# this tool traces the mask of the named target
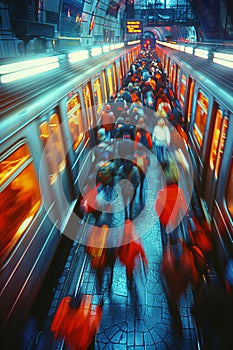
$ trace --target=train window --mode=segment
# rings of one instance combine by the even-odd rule
[[[228,119],[229,118],[225,117],[223,122],[222,125],[220,135],[219,144],[217,154],[216,164],[215,169],[215,177],[218,178],[220,166],[224,149],[226,137],[228,126]]]
[[[185,93],[186,93],[187,81],[186,75],[183,72],[182,74],[180,84],[179,97],[179,101],[182,108],[183,109],[184,109]]]
[[[122,85],[123,80],[122,78],[122,74],[120,61],[117,61],[116,64],[117,70],[117,74],[119,85],[119,89]]]
[[[208,104],[208,100],[206,96],[200,91],[199,90],[196,106],[196,110],[194,128],[194,134],[198,143],[200,147],[202,147],[205,128],[207,118]]]
[[[2,157],[0,164],[0,187],[1,185],[0,200],[3,203],[0,216],[1,228],[2,235],[0,241],[0,260],[1,264],[5,261],[23,234],[29,226],[39,209],[41,204],[41,198],[39,186],[29,150],[26,144],[24,144],[11,154],[6,157]]]
[[[233,159],[231,162],[231,166],[229,175],[227,183],[226,192],[226,203],[231,216],[233,219]]]
[[[176,65],[177,64],[173,63],[172,68],[172,85],[174,90],[176,91]]]
[[[179,99],[179,93],[180,79],[180,67],[177,67],[177,78],[175,82],[174,81],[175,87],[175,91],[176,97],[177,95]]]
[[[73,146],[73,150],[75,151],[83,138],[83,128],[82,119],[81,108],[80,99],[78,94],[74,96],[68,101],[67,106],[67,114],[68,124],[72,139]]]
[[[40,134],[40,139],[41,139],[44,150],[44,154],[46,161],[48,167],[50,184],[52,185],[57,179],[57,167],[56,160],[54,156],[54,153],[53,144],[51,140],[51,135],[48,122],[44,122],[39,126]]]
[[[105,98],[105,102],[104,100],[105,104],[107,101],[107,97],[108,97],[107,93],[106,80],[106,72],[104,71],[102,72],[103,76],[102,74],[103,80],[104,91],[105,97],[104,95]]]
[[[218,109],[216,115],[214,128],[212,140],[210,156],[209,163],[210,161],[210,167],[213,171],[214,169],[217,157],[217,152],[219,144],[220,134],[222,123],[223,118],[222,111]]]
[[[109,96],[113,95],[114,94],[113,81],[112,73],[112,69],[109,67],[107,70],[107,77],[109,89]]]
[[[91,95],[91,90],[90,83],[89,83],[87,84],[86,85],[84,89],[83,87],[83,93],[85,105],[87,116],[88,123],[88,127],[92,127],[94,123],[93,110],[92,105],[93,107]]]
[[[121,68],[123,76],[125,76],[125,69],[124,58],[120,60]]]
[[[58,164],[58,168],[59,172],[63,171],[66,165],[66,159],[65,154],[64,147],[61,130],[59,119],[58,115],[55,113],[50,117],[49,121],[49,125],[51,132],[52,139],[54,147],[56,153],[56,157]]]
[[[103,102],[102,97],[102,93],[101,89],[100,78],[99,78],[94,81],[94,101],[97,111],[97,113],[100,113],[101,111]]]
[[[117,86],[116,71],[116,67],[114,63],[113,65],[113,77],[114,91],[117,91]]]
[[[188,105],[188,109],[187,118],[188,122],[190,122],[192,110],[193,100],[194,87],[194,83],[195,82],[191,81],[189,95]]]

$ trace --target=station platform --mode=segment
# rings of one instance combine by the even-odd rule
[[[188,350],[199,350],[198,335],[191,313],[191,307],[193,300],[191,288],[181,297],[180,310],[182,325],[182,334],[177,333],[172,323],[172,319],[169,311],[161,272],[162,246],[159,220],[150,211],[145,210],[141,219],[137,221],[136,230],[143,232],[141,239],[148,261],[148,269],[145,273],[142,263],[137,269],[131,287],[127,282],[125,268],[117,258],[114,268],[112,285],[109,289],[109,270],[105,270],[101,292],[97,288],[96,272],[92,267],[86,254],[84,246],[75,244],[66,265],[63,275],[60,280],[61,284],[55,295],[47,322],[47,327],[51,322],[58,304],[64,294],[64,282],[69,287],[65,294],[81,288],[84,293],[93,295],[93,303],[99,304],[103,299],[103,314],[100,326],[95,338],[94,349],[99,350],[103,349],[124,350],[151,350],[155,349]],[[141,211],[142,203],[137,192],[133,214],[136,218]],[[113,225],[119,225],[124,219],[124,210],[114,216]],[[63,339],[54,343],[51,349],[71,349],[64,345]],[[144,200],[154,201],[153,197],[148,196],[148,187],[144,191]],[[67,274],[72,281],[67,284]],[[160,177],[157,173],[157,185]],[[74,259],[73,255],[75,250],[77,253]]]

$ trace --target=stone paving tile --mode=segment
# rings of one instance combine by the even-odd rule
[[[143,215],[143,219],[139,217],[137,224],[137,232],[143,232],[142,240],[149,263],[147,275],[141,269],[136,273],[132,291],[128,290],[124,266],[117,260],[114,268],[113,283],[110,295],[105,287],[103,290],[104,295],[103,315],[100,327],[95,340],[95,349],[100,350],[104,349],[109,350],[146,350],[196,350],[197,346],[196,337],[190,311],[190,305],[192,298],[189,290],[186,296],[182,298],[180,306],[183,328],[183,340],[176,336],[171,324],[171,317],[168,308],[167,302],[162,283],[160,271],[160,265],[162,254],[162,250],[159,221],[154,213],[153,208],[154,199],[146,195],[149,202]],[[90,291],[92,288],[92,293],[96,294],[95,276],[93,271],[91,270],[91,277],[85,276],[85,287]],[[114,223],[117,227],[117,222],[123,223],[124,213],[117,212]],[[136,204],[134,214],[138,215],[140,208],[140,203]],[[155,182],[157,187],[159,182],[158,178]],[[97,295],[97,299],[102,296]],[[87,269],[86,274],[90,273]],[[105,284],[108,282],[106,277]]]

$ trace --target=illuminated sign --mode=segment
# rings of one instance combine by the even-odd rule
[[[142,33],[142,22],[137,20],[127,20],[126,23],[127,33]]]

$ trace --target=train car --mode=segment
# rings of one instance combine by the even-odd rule
[[[2,99],[0,115],[0,162],[1,166],[0,185],[1,212],[0,217],[1,226],[0,247],[0,326],[2,335],[8,337],[18,332],[28,316],[55,254],[67,228],[79,195],[79,176],[88,163],[87,151],[93,146],[95,139],[94,131],[103,105],[112,94],[116,94],[131,64],[140,52],[140,45],[134,45],[109,51],[99,56],[73,63],[69,62],[68,56],[59,57],[60,67],[48,73],[41,73],[32,78],[26,78],[6,84],[2,83],[0,87]]]
[[[233,179],[233,101],[232,97],[233,89],[231,77],[232,75],[232,69],[221,66],[207,59],[202,58],[182,52],[170,48],[157,45],[158,54],[165,68],[170,83],[176,96],[184,117],[184,128],[188,134],[189,142],[189,150],[193,165],[195,186],[199,194],[202,207],[212,225],[213,234],[216,241],[216,245],[220,272],[224,273],[225,261],[229,256],[233,257],[232,243],[233,233],[233,189],[232,185]]]
[[[140,39],[141,43],[141,49],[144,50],[153,50],[155,47],[156,43],[156,39],[155,35],[151,32],[146,32],[142,34]]]

